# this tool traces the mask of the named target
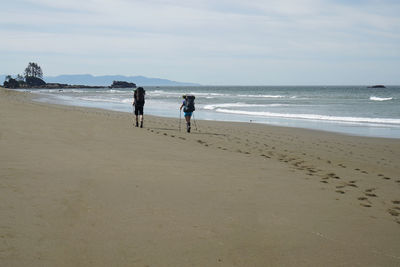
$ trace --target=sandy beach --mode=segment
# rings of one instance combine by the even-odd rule
[[[198,121],[191,134],[179,130],[179,119],[146,116],[144,129],[133,127],[131,114],[95,109],[45,104],[32,101],[30,93],[18,93],[0,88],[0,266],[400,266],[400,140],[349,136],[325,132],[248,123]]]

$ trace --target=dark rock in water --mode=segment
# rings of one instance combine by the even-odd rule
[[[368,86],[368,88],[387,88],[383,85],[374,85],[372,86]]]
[[[136,84],[135,83],[131,83],[124,81],[113,81],[112,85],[108,88],[136,88]]]
[[[40,86],[45,86],[46,84],[46,82],[41,79],[37,77],[30,76],[25,78],[26,82],[26,83],[29,87]]]

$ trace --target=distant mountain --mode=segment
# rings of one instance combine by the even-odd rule
[[[64,75],[43,77],[47,83],[61,83],[75,85],[80,84],[78,85],[101,86],[107,86],[111,85],[115,81],[124,81],[134,83],[138,86],[195,86],[200,84],[173,81],[165,79],[154,78],[150,78],[142,76],[129,76],[115,75],[99,76],[95,76],[88,74],[81,75]]]

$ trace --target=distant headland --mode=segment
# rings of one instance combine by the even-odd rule
[[[5,75],[0,75],[0,85],[2,80],[4,81],[3,86],[6,88],[57,88],[61,89],[68,88],[102,88],[106,87],[113,88],[135,88],[138,83],[141,86],[198,86],[201,84],[174,81],[165,79],[155,78],[150,78],[142,76],[104,75],[106,76],[95,76],[88,74],[67,75],[51,76],[43,76],[43,72],[40,66],[36,63],[30,62],[25,70],[23,75],[19,74],[17,76]]]

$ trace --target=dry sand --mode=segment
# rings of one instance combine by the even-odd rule
[[[178,131],[178,120],[146,116],[144,129],[133,127],[130,114],[93,109],[52,105],[32,102],[29,94],[0,90],[0,266],[400,266],[400,173],[399,168],[400,140],[357,137],[300,129],[275,127],[255,124],[198,121],[198,130],[190,134]]]

